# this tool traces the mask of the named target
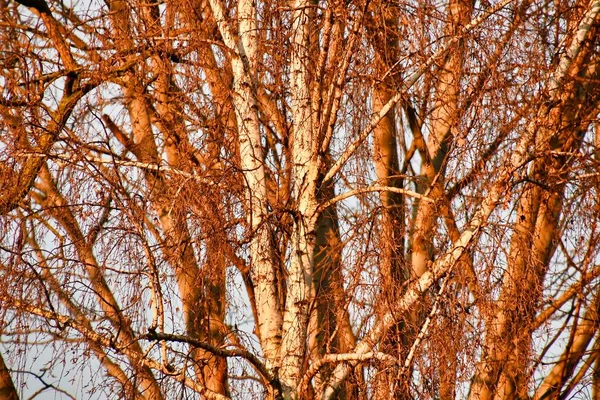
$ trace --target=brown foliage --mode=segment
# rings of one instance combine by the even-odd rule
[[[46,391],[76,398],[298,398],[303,399],[416,398],[525,399],[566,398],[577,392],[600,399],[600,361],[598,348],[600,172],[600,1],[577,1],[346,1],[108,0],[104,2],[0,1],[0,398],[23,398]]]

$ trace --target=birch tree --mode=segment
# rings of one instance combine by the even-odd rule
[[[387,398],[559,399],[578,393],[600,399],[599,306],[600,36],[600,1],[572,0],[545,2],[526,0],[424,2],[375,0],[330,1],[116,0],[104,1],[0,0],[0,276],[0,396],[15,400],[45,393],[72,398],[342,399]]]

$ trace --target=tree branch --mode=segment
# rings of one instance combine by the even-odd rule
[[[191,337],[183,335],[172,334],[149,331],[148,333],[140,335],[139,339],[150,341],[165,341],[183,343],[205,350],[217,356],[231,358],[231,357],[242,358],[248,361],[262,376],[271,385],[275,384],[276,379],[272,376],[259,358],[252,353],[244,349],[225,349]]]
[[[514,0],[503,0],[492,7],[479,17],[474,19],[468,24],[464,28],[461,34],[454,37],[449,40],[437,51],[415,72],[405,81],[399,91],[383,106],[378,114],[374,115],[367,127],[359,134],[357,139],[349,145],[335,163],[329,170],[325,176],[322,184],[326,185],[341,169],[358,148],[387,114],[405,95],[406,93],[434,63],[444,56],[463,36],[479,25],[492,15],[499,11]],[[393,66],[390,71],[395,67]]]
[[[387,186],[377,186],[355,189],[339,195],[323,203],[318,207],[317,211],[318,213],[322,212],[334,204],[354,196],[365,193],[380,192],[390,192],[402,194],[421,200],[434,203],[434,200],[426,196],[410,190],[395,187]]]

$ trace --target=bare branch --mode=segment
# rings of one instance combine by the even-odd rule
[[[395,187],[385,186],[370,186],[372,187],[361,188],[349,191],[339,195],[321,204],[318,209],[318,213],[323,211],[335,204],[346,199],[362,194],[366,193],[381,192],[389,192],[402,194],[421,200],[434,203],[434,200],[426,196],[410,190]]]

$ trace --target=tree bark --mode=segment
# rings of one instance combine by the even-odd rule
[[[18,392],[17,391],[12,380],[10,373],[6,365],[2,356],[0,356],[0,398],[7,400],[19,400]]]
[[[598,99],[597,90],[582,87],[580,82],[589,82],[598,78],[596,55],[591,50],[596,28],[589,28],[596,24],[600,2],[591,2],[567,53],[561,58],[548,87],[551,98],[539,112],[536,126],[528,128],[535,131],[538,150],[535,154],[538,158],[533,162],[522,190],[508,258],[508,266],[503,278],[502,290],[498,301],[488,320],[483,359],[476,372],[470,391],[470,400],[507,399],[526,395],[526,378],[531,346],[532,324],[538,309],[542,293],[542,285],[551,259],[555,249],[563,203],[567,165],[574,160],[559,155],[547,156],[555,151],[565,154],[575,153],[580,148],[582,135],[590,123],[589,115],[597,111]],[[557,99],[561,105],[552,105]],[[584,80],[573,79],[576,75]]]

